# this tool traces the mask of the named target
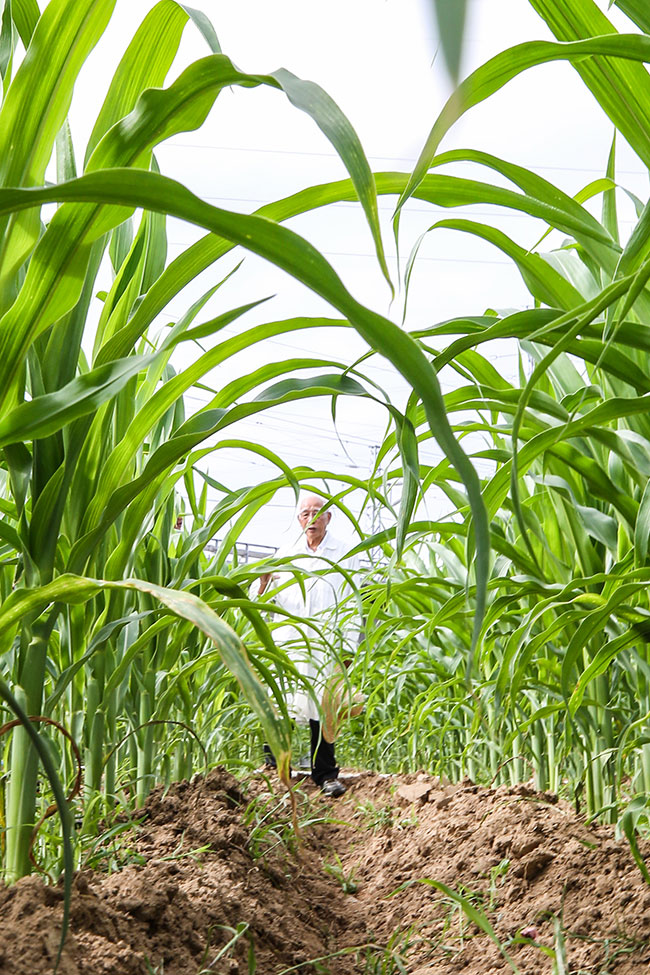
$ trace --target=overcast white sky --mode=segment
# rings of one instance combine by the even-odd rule
[[[224,52],[242,69],[262,73],[282,66],[323,86],[355,125],[374,171],[409,171],[450,89],[437,52],[438,43],[427,0],[274,0],[240,0],[228,3],[198,0],[198,5],[212,18]],[[308,118],[291,107],[281,93],[260,88],[223,92],[203,129],[172,139],[156,152],[162,170],[218,206],[246,212],[309,185],[346,176],[330,144]],[[531,70],[463,118],[446,138],[441,148],[479,148],[533,169],[572,194],[604,172],[613,128],[571,67],[556,63]],[[513,265],[489,244],[449,231],[437,230],[425,240],[414,274],[406,325],[416,327],[491,308],[527,307],[531,300]],[[245,423],[230,433],[271,446],[289,463],[348,470],[362,477],[369,471],[374,447],[381,439],[384,416],[356,401],[340,405],[337,438],[326,401],[281,408],[258,422]],[[320,248],[356,298],[399,321],[400,305],[389,306],[390,295],[377,266],[369,231],[356,206],[344,203],[291,221],[290,225]],[[332,314],[325,303],[279,271],[248,254],[241,271],[216,295],[201,318],[206,318],[261,296],[277,296],[244,320],[247,325],[299,315]],[[469,9],[463,75],[512,43],[551,36],[526,0],[472,0]],[[152,3],[148,0],[118,0],[114,19],[79,81],[72,116],[74,141],[84,147],[120,52]],[[523,246],[532,246],[545,228],[520,214],[504,214],[485,206],[445,212],[413,200],[402,222],[401,252],[405,257],[419,234],[442,216],[463,215],[497,225]],[[321,353],[350,360],[365,347],[353,334],[326,332],[290,335],[208,378],[217,388],[239,366],[247,372],[261,361]],[[219,450],[207,464],[211,474],[232,487],[260,480],[270,469],[258,458]],[[245,539],[275,545],[291,521],[290,492],[249,527]],[[243,256],[237,253],[206,273],[167,309],[165,320],[175,319]],[[619,148],[619,182],[646,199],[648,178],[641,164],[622,143]],[[371,373],[400,405],[408,390],[387,362],[377,359]],[[192,25],[188,25],[174,73],[209,51]],[[170,259],[200,235],[195,229],[170,220]],[[490,355],[504,376],[515,377],[517,363],[511,347],[501,344]],[[390,220],[395,198],[379,199],[392,273],[396,279]],[[620,29],[633,29],[615,8],[607,13]],[[432,443],[422,450],[426,461],[441,456]],[[198,392],[187,403],[196,406],[208,396]],[[478,178],[495,179],[485,171]]]

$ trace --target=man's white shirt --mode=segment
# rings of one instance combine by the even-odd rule
[[[301,575],[301,584],[293,572],[280,571],[274,579],[274,602],[306,623],[297,625],[286,623],[278,625],[273,632],[274,641],[283,646],[301,675],[306,679],[313,690],[317,700],[321,700],[325,682],[334,669],[336,658],[327,644],[333,643],[338,653],[345,648],[354,652],[357,644],[358,627],[351,619],[354,615],[354,604],[347,598],[352,590],[340,568],[353,575],[359,567],[358,556],[344,558],[351,545],[342,541],[328,531],[315,551],[308,546],[306,536],[302,533],[296,542],[279,550],[277,556],[292,561]],[[300,723],[319,719],[318,707],[306,689],[301,685],[292,688],[288,698],[290,714]],[[309,618],[314,618],[314,627],[307,624]],[[314,574],[327,571],[326,575]]]

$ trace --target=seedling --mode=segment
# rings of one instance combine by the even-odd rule
[[[369,830],[376,831],[387,829],[393,827],[393,809],[389,806],[378,806],[368,799],[358,805],[355,817],[362,817],[364,820],[364,827]]]
[[[392,934],[384,948],[373,945],[365,946],[363,955],[359,956],[365,963],[363,970],[364,975],[407,975],[408,971],[406,953],[412,933],[412,928],[405,931],[397,930]]]
[[[502,885],[510,865],[509,859],[503,859],[499,864],[490,868],[489,885],[489,896],[488,907],[490,911],[494,910],[498,901],[498,888]]]
[[[231,934],[230,939],[217,953],[209,964],[204,965],[209,949],[209,943],[206,948],[202,961],[202,966],[196,975],[214,975],[215,967],[219,961],[227,957],[233,958],[233,950],[243,936],[247,937],[249,943],[247,956],[248,968],[248,975],[255,975],[257,968],[253,939],[249,932],[249,923],[241,922],[234,927],[218,925],[225,931]]]
[[[100,870],[109,874],[120,871],[125,867],[132,864],[143,865],[147,861],[133,846],[134,834],[143,820],[130,820],[119,822],[101,833],[90,845],[89,850],[82,852],[81,863],[84,868]]]
[[[190,850],[183,850],[184,832],[178,845],[172,853],[159,858],[151,862],[158,863],[179,860],[187,858],[191,859],[201,866],[201,855],[209,851],[212,847],[209,843],[197,848]]]
[[[399,819],[395,824],[395,828],[400,831],[417,827],[418,823],[418,819],[416,814],[413,810],[409,815]]]
[[[408,975],[406,949],[412,932],[410,928],[406,931],[396,930],[384,947],[372,942],[347,948],[305,961],[281,970],[277,975],[290,975],[307,970],[315,975],[329,975],[331,969],[329,964],[333,959],[347,957],[355,960],[355,970],[366,975]]]
[[[358,884],[354,878],[357,869],[353,867],[351,871],[346,872],[341,860],[339,856],[335,854],[334,863],[325,863],[323,869],[339,883],[344,893],[349,894],[354,894],[358,889]]]
[[[287,794],[282,795],[279,799],[276,795],[261,794],[250,801],[244,813],[244,823],[251,827],[247,847],[254,860],[266,855],[278,847],[283,847],[292,854],[296,847],[296,835],[290,813]],[[299,789],[293,789],[297,804],[297,821],[300,831],[322,823],[339,823],[342,821],[326,816],[314,816],[311,811],[309,797]]]

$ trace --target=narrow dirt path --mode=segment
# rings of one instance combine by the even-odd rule
[[[75,879],[71,928],[60,975],[197,975],[204,973],[339,975],[382,973],[494,975],[513,970],[500,948],[480,926],[486,924],[524,975],[552,973],[554,950],[566,964],[565,971],[587,975],[638,975],[650,967],[650,888],[645,885],[624,840],[616,840],[612,827],[586,826],[567,804],[523,786],[490,790],[473,785],[443,786],[429,776],[386,776],[351,772],[345,797],[327,801],[306,781],[296,787],[302,841],[296,849],[287,799],[276,782],[258,778],[244,785],[219,768],[202,779],[157,791],[150,798],[138,825],[119,824],[99,838],[92,856],[93,869],[83,869]],[[53,970],[61,912],[61,890],[33,877],[0,892],[0,974],[5,975],[45,975]]]

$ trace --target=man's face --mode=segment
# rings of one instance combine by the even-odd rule
[[[298,520],[306,536],[308,544],[312,549],[316,549],[325,536],[331,516],[331,512],[320,513],[322,507],[324,503],[320,498],[311,497],[304,500],[301,504],[298,513]]]

